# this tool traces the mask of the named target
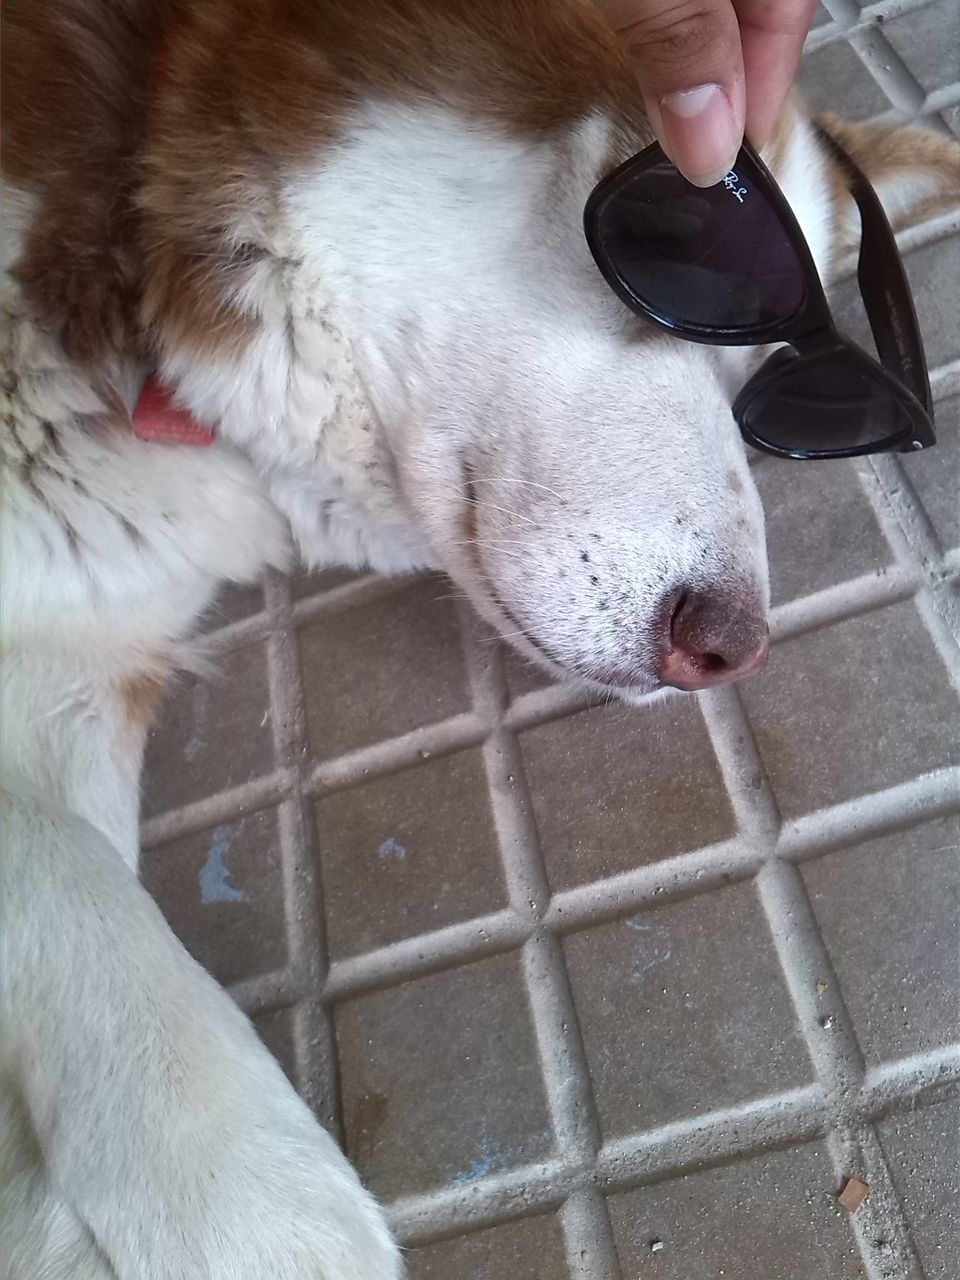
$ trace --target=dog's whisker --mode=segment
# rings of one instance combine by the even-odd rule
[[[474,485],[488,483],[511,483],[541,490],[555,497],[559,502],[565,501],[558,492],[550,487],[539,482],[532,481],[526,478],[509,476],[494,476],[478,477],[474,476],[470,482]]]

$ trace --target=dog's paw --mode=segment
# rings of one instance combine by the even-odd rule
[[[191,1111],[196,1106],[198,1145],[181,1147],[179,1168],[165,1163],[161,1174],[171,1216],[151,1268],[133,1267],[129,1277],[175,1280],[300,1280],[402,1280],[403,1266],[383,1213],[337,1145],[315,1119],[273,1062],[257,1061],[247,1097],[231,1097],[226,1108],[198,1094],[191,1099]],[[182,1241],[184,1256],[170,1265]],[[126,1280],[128,1270],[118,1272]]]
[[[261,1141],[241,1145],[219,1169],[211,1169],[211,1182],[216,1184],[197,1234],[204,1239],[211,1280],[314,1280],[401,1280],[403,1273],[399,1250],[392,1238],[382,1211],[330,1137],[311,1121],[311,1131],[298,1138],[263,1134]]]

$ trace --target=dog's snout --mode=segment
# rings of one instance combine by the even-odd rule
[[[684,591],[674,606],[664,638],[660,670],[662,683],[686,690],[700,689],[740,679],[759,671],[766,662],[769,647],[767,621],[759,604],[722,589],[706,591]]]

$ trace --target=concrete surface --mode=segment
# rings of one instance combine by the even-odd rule
[[[903,239],[933,369],[942,443],[925,456],[819,467],[762,460],[756,473],[767,504],[774,583],[774,653],[767,673],[745,685],[638,710],[586,707],[489,639],[438,578],[403,584],[336,573],[280,581],[225,598],[212,622],[220,658],[215,678],[179,680],[151,742],[144,798],[145,879],[188,948],[228,986],[320,1116],[339,1132],[370,1186],[388,1202],[415,1280],[848,1280],[953,1280],[960,1272],[960,501],[960,222],[948,215]],[[812,101],[856,117],[920,118],[933,128],[960,130],[960,4],[829,1],[811,35],[802,80]],[[849,1175],[870,1183],[870,1197],[854,1216],[836,1198]],[[848,285],[838,292],[840,312],[856,313]]]

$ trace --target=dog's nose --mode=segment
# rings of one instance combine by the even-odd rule
[[[766,661],[769,647],[767,621],[759,606],[725,591],[692,591],[683,592],[673,611],[665,641],[660,668],[662,683],[686,690],[700,689],[740,679],[761,670]]]

